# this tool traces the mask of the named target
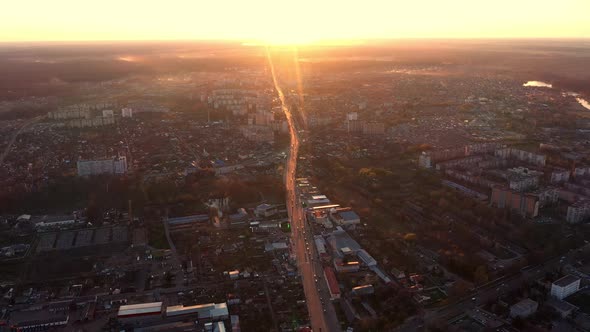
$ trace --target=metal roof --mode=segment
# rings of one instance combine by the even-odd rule
[[[125,305],[120,307],[118,312],[118,316],[120,317],[137,315],[152,314],[161,313],[162,309],[162,302],[152,302],[150,303],[145,303],[129,305]]]
[[[325,267],[324,270],[325,277],[328,283],[329,288],[331,293],[335,295],[340,293],[338,282],[333,269],[330,267]]]

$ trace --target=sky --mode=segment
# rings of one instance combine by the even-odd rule
[[[210,39],[252,41],[262,41],[272,43],[304,43],[325,40],[345,40],[399,38],[590,38],[590,0],[378,0],[114,0],[7,0],[2,4],[0,12],[0,41],[80,41],[103,40],[177,40]]]

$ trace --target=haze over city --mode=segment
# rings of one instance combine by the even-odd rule
[[[26,0],[3,3],[0,19],[0,331],[295,331],[299,332],[418,331],[589,331],[590,327],[590,29],[589,1],[469,1],[465,0],[377,1],[268,1],[118,1]]]
[[[345,40],[399,38],[586,38],[590,36],[587,14],[590,9],[590,2],[582,0],[544,1],[527,0],[515,1],[503,0],[491,2],[460,0],[389,1],[385,0],[353,1],[278,1],[262,0],[240,1],[233,0],[206,1],[173,0],[164,2],[122,1],[109,0],[97,2],[66,0],[44,1],[27,0],[6,2],[0,15],[0,41],[56,41],[125,40],[252,40],[273,43],[306,43],[327,40]]]

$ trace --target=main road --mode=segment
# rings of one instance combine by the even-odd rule
[[[290,144],[290,150],[288,154],[285,169],[285,177],[287,209],[291,221],[292,249],[295,254],[303,286],[312,329],[316,332],[333,332],[340,331],[340,326],[331,302],[323,274],[322,266],[315,252],[312,233],[305,221],[305,213],[299,201],[296,189],[296,173],[299,147],[300,143],[296,124],[290,111],[286,104],[284,95],[276,79],[274,68],[270,54],[267,53],[270,68],[275,89],[276,90],[289,126]]]

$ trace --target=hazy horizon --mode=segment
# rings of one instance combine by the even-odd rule
[[[301,1],[280,3],[264,0],[242,1],[226,1],[202,3],[180,0],[173,0],[158,4],[129,1],[121,3],[111,0],[88,4],[67,0],[44,2],[31,0],[6,4],[0,16],[0,42],[87,41],[139,41],[190,40],[255,41],[273,44],[301,44],[329,40],[406,39],[471,39],[590,38],[590,27],[586,15],[590,10],[590,1],[568,0],[559,2],[526,0],[517,2],[504,0],[483,4],[465,0],[437,1],[423,1],[419,3],[399,3],[377,0],[355,3]]]

